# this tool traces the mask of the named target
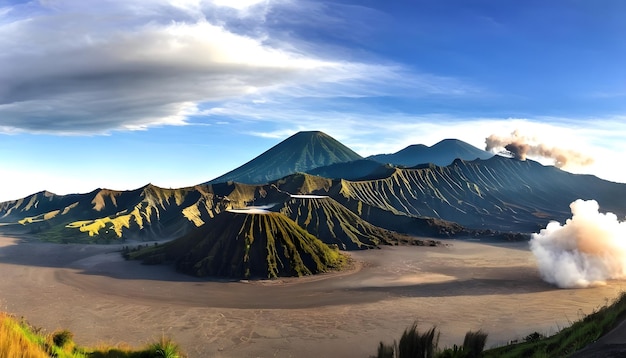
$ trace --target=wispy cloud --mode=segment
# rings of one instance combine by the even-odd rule
[[[626,155],[626,118],[619,116],[611,116],[586,118],[548,117],[513,118],[457,116],[449,114],[388,112],[369,107],[359,107],[360,103],[348,105],[336,109],[304,110],[300,107],[283,104],[280,111],[274,111],[276,107],[250,101],[246,103],[230,103],[221,107],[201,111],[205,116],[226,117],[243,124],[247,134],[269,138],[284,138],[298,131],[307,130],[321,130],[340,140],[363,156],[395,152],[409,145],[416,144],[432,145],[446,138],[457,138],[485,150],[487,137],[493,134],[507,136],[516,131],[546,145],[579,152],[594,159],[593,165],[577,166],[573,163],[566,169],[576,173],[592,173],[609,180],[626,182],[626,178],[616,164],[621,162]],[[530,159],[538,160],[546,165],[555,165],[550,159],[531,155]]]
[[[235,2],[188,0],[147,2],[141,1],[100,1],[97,5],[59,0],[25,4],[3,9],[0,24],[0,112],[0,126],[6,132],[17,131],[72,134],[144,129],[151,126],[184,125],[208,103],[221,103],[254,94],[263,95],[269,104],[273,96],[329,98],[397,95],[411,91],[413,95],[461,96],[481,91],[454,78],[416,73],[396,64],[382,64],[354,61],[338,57],[335,50],[321,51],[323,45],[315,44],[316,52],[311,52],[306,40],[292,39],[288,42],[277,35],[281,26],[268,27],[266,17],[290,12],[284,19],[297,18],[297,12],[312,8],[313,2],[270,1],[250,0]],[[336,14],[318,17],[339,26]],[[256,20],[241,19],[257,15]],[[272,19],[280,22],[283,17]]]

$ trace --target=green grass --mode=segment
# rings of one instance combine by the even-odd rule
[[[595,310],[594,312],[575,322],[570,326],[563,329],[553,336],[545,337],[539,333],[535,332],[525,337],[524,342],[491,349],[485,352],[485,357],[566,357],[592,343],[615,327],[618,323],[626,317],[626,293],[622,293],[611,305],[607,304]]]
[[[433,328],[425,333],[418,333],[415,324],[404,332],[399,344],[388,345],[380,342],[376,357],[381,358],[427,357],[444,358],[472,358],[476,357],[495,358],[512,358],[525,357],[529,358],[558,357],[567,357],[594,342],[617,326],[626,316],[626,293],[623,293],[610,304],[607,303],[590,314],[564,328],[554,335],[547,337],[540,333],[536,332],[531,333],[524,338],[521,343],[512,344],[483,351],[487,338],[487,334],[481,331],[473,332],[467,332],[463,345],[445,349],[441,350],[437,348],[437,340],[432,338],[437,337],[439,333]],[[408,352],[419,352],[417,355]]]
[[[45,334],[38,329],[29,325],[23,320],[18,320],[8,314],[0,312],[0,357],[45,358],[175,358],[183,358],[180,347],[169,338],[163,336],[155,342],[141,349],[133,349],[126,346],[89,348],[76,346],[73,340],[73,333],[67,330],[60,330],[50,334]]]
[[[422,333],[418,331],[416,323],[405,330],[399,341],[390,345],[380,342],[376,357],[381,358],[400,358],[427,357],[439,358],[510,357],[567,357],[588,345],[607,333],[626,317],[626,293],[622,293],[612,304],[606,304],[552,336],[546,337],[535,331],[524,338],[524,342],[491,349],[483,351],[488,335],[480,331],[467,333],[462,346],[455,346],[441,350],[438,346],[439,331],[434,327]],[[90,348],[75,346],[72,331],[60,330],[50,334],[43,333],[38,329],[5,313],[0,312],[0,357],[48,358],[52,357],[61,358],[180,358],[184,357],[178,345],[165,335],[142,349],[134,349],[122,346]]]

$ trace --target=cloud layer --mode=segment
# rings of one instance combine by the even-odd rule
[[[310,58],[264,45],[260,40],[236,34],[219,25],[213,24],[189,7],[163,3],[147,8],[146,2],[102,2],[96,7],[81,6],[79,2],[50,1],[36,9],[21,9],[26,13],[13,16],[9,11],[0,28],[0,65],[3,69],[0,81],[0,124],[5,127],[38,132],[85,132],[113,129],[137,129],[152,125],[168,125],[183,124],[188,116],[194,113],[198,102],[222,100],[294,80],[305,71],[320,72],[340,65],[335,63]],[[207,3],[206,10],[216,12],[220,8]]]
[[[118,130],[142,129],[150,126],[186,124],[192,116],[202,114],[198,107],[253,95],[300,97],[351,97],[385,95],[394,87],[381,84],[394,83],[396,88],[412,86],[426,93],[463,91],[464,87],[452,80],[428,76],[413,76],[395,65],[348,61],[334,55],[333,51],[297,38],[287,38],[276,23],[286,21],[293,25],[298,13],[313,7],[315,3],[265,0],[225,1],[180,0],[176,1],[99,1],[97,5],[74,1],[52,0],[6,7],[0,14],[0,132],[94,133]],[[326,16],[326,20],[338,23],[339,19]],[[325,8],[315,7],[320,15]]]

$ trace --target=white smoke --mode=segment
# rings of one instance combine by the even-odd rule
[[[537,233],[533,234],[530,243],[531,250],[535,256],[541,276],[547,282],[562,288],[587,287],[607,284],[605,280],[626,278],[626,222],[620,222],[615,214],[611,213],[604,214],[599,212],[599,204],[594,200],[586,201],[579,199],[570,204],[572,216],[563,226],[559,223],[554,221],[549,223],[546,228]]]

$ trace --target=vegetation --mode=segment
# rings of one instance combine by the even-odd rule
[[[607,333],[626,317],[626,293],[624,293],[610,305],[606,304],[553,336],[547,337],[540,333],[534,332],[526,336],[521,343],[513,344],[484,351],[487,338],[487,334],[481,331],[467,332],[462,346],[455,346],[442,350],[438,348],[439,332],[435,327],[419,333],[416,322],[404,331],[399,341],[392,344],[379,343],[376,358],[437,358],[518,357],[567,357],[585,347]],[[167,337],[163,336],[155,342],[140,350],[134,350],[125,346],[89,348],[79,347],[73,342],[73,333],[67,330],[60,330],[50,334],[45,334],[41,330],[0,311],[0,357],[45,358],[55,357],[60,358],[175,358],[184,357],[178,345]]]
[[[48,358],[52,357],[61,358],[180,358],[184,357],[178,345],[164,335],[157,341],[140,350],[135,350],[129,347],[111,347],[87,348],[76,346],[73,340],[73,333],[67,330],[60,330],[50,334],[45,334],[39,329],[31,326],[23,320],[18,320],[7,314],[0,312],[0,358]]]
[[[409,242],[420,241],[407,235],[403,235],[372,225],[330,197],[320,198],[293,198],[285,202],[280,212],[293,220],[300,226],[327,244],[335,244],[344,250],[351,250],[371,248],[381,244],[397,244],[402,240]]]
[[[414,323],[412,327],[406,329],[400,339],[398,347],[398,357],[421,357],[428,358],[433,357],[439,340],[439,334],[434,327],[424,333],[420,334],[417,329],[417,323]]]
[[[485,357],[563,357],[568,356],[585,347],[613,329],[619,322],[626,318],[626,293],[622,293],[612,304],[606,304],[578,321],[563,329],[555,335],[546,338],[542,333],[535,332],[525,337],[523,342],[509,345],[492,349],[485,352]]]
[[[521,343],[510,344],[505,346],[484,350],[488,334],[481,331],[470,331],[466,333],[463,345],[445,349],[441,350],[437,348],[439,333],[434,327],[423,333],[418,332],[416,323],[404,331],[399,342],[390,345],[380,342],[375,358],[475,358],[482,357],[486,358],[551,357],[567,357],[589,345],[611,330],[626,317],[626,293],[622,293],[612,304],[606,304],[580,320],[561,330],[555,335],[548,337],[538,332],[534,332],[526,336]]]
[[[161,245],[144,247],[137,251],[126,249],[122,252],[127,259],[140,259],[145,264],[174,263],[180,272],[200,277],[213,276],[236,278],[273,278],[285,276],[302,276],[343,269],[348,263],[348,258],[338,250],[337,245],[329,246],[309,233],[283,214],[278,213],[250,214],[223,212],[212,219],[211,225],[204,225],[177,239]]]
[[[377,353],[376,358],[475,358],[482,357],[483,350],[487,339],[487,334],[480,331],[474,332],[470,331],[466,334],[463,345],[460,347],[456,346],[442,350],[438,350],[438,344],[440,332],[434,327],[422,333],[417,330],[417,321],[409,328],[405,329],[398,343],[394,341],[393,345],[388,345],[380,341]]]

